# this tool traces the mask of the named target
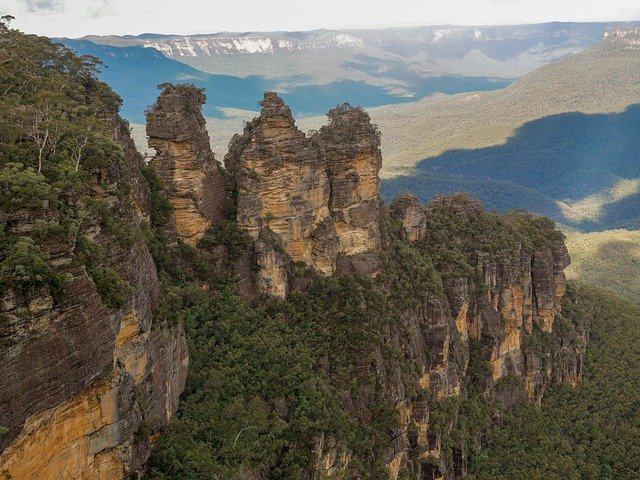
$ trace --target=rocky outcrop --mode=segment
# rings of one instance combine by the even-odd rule
[[[158,431],[175,411],[185,383],[188,359],[186,340],[181,326],[169,326],[153,316],[160,292],[155,265],[143,239],[140,223],[149,218],[148,191],[140,173],[141,162],[123,122],[115,118],[116,139],[123,148],[124,158],[108,169],[95,172],[94,195],[126,224],[127,236],[107,225],[99,212],[89,210],[77,230],[68,238],[50,240],[43,246],[51,257],[51,265],[64,281],[64,292],[54,298],[46,287],[28,291],[10,289],[2,293],[0,300],[1,329],[0,360],[4,367],[0,379],[0,425],[9,431],[0,435],[0,478],[123,478],[143,466],[150,452],[150,435]],[[108,306],[100,295],[92,277],[80,258],[82,241],[94,245],[105,263],[126,282],[122,305],[116,308]],[[32,219],[16,218],[10,227],[29,232]],[[33,212],[35,217],[57,218],[55,210],[50,206],[45,212]]]
[[[265,93],[261,114],[233,139],[225,164],[235,180],[236,222],[249,236],[235,239],[244,251],[232,256],[225,243],[215,243],[207,253],[211,269],[229,270],[243,295],[254,298],[253,282],[259,291],[283,298],[292,290],[304,290],[313,276],[347,272],[374,275],[381,264],[390,268],[366,286],[376,289],[376,307],[392,305],[374,331],[360,330],[358,352],[338,361],[351,365],[358,376],[335,393],[346,416],[370,427],[384,412],[385,420],[371,436],[389,440],[362,443],[359,451],[343,443],[336,432],[317,432],[311,444],[313,458],[300,478],[355,478],[355,463],[374,463],[393,478],[460,479],[467,474],[468,443],[460,429],[462,405],[483,400],[494,421],[519,401],[539,402],[552,381],[576,384],[581,378],[587,335],[585,326],[564,320],[560,304],[565,291],[564,268],[571,262],[562,238],[550,222],[530,216],[499,217],[464,195],[439,197],[426,206],[406,194],[387,207],[379,201],[380,137],[364,110],[343,105],[329,112],[329,124],[310,138],[298,130],[289,109],[275,93]],[[160,287],[156,266],[143,239],[142,224],[151,220],[150,195],[125,125],[115,120],[116,138],[126,154],[110,168],[94,172],[93,202],[100,201],[104,210],[90,209],[70,238],[47,241],[44,245],[58,274],[65,279],[65,293],[55,298],[47,287],[29,291],[9,290],[0,294],[0,357],[5,375],[0,377],[0,478],[122,478],[135,474],[149,457],[150,441],[174,413],[185,382],[188,359],[186,338],[180,325],[171,326],[156,317]],[[193,87],[166,85],[148,117],[149,144],[158,152],[153,162],[174,210],[165,237],[195,245],[208,229],[223,221],[227,192],[226,177],[213,158],[200,109],[205,95]],[[110,306],[96,282],[90,259],[80,259],[86,247],[126,282],[121,304]],[[41,211],[19,210],[7,216],[7,227],[13,234],[30,234],[42,218],[55,225],[61,214],[47,204]],[[193,277],[200,293],[215,287],[215,282]],[[121,220],[125,235],[104,219],[110,214]],[[331,352],[317,363],[331,375]],[[286,418],[286,398],[273,409]],[[268,478],[268,473],[247,470],[249,478]],[[361,300],[349,308],[366,308],[360,291]]]
[[[380,163],[379,134],[363,110],[344,105],[329,112],[329,124],[308,139],[296,127],[289,108],[273,93],[265,94],[261,115],[247,126],[242,136],[235,136],[225,163],[232,173],[237,187],[238,223],[254,240],[260,291],[284,297],[296,281],[290,262],[301,262],[323,275],[339,271],[367,272],[372,251],[388,255],[395,235],[408,242],[416,242],[438,263],[443,293],[433,291],[413,300],[416,305],[399,310],[399,318],[384,333],[384,345],[402,354],[402,358],[387,355],[384,347],[368,354],[365,359],[351,359],[363,374],[375,378],[385,400],[395,404],[399,422],[391,450],[374,452],[377,458],[383,458],[392,477],[459,479],[467,472],[467,443],[450,440],[458,426],[460,405],[469,401],[470,381],[483,398],[492,398],[495,416],[521,402],[540,402],[548,386],[554,382],[578,383],[582,373],[587,336],[585,325],[564,326],[560,305],[565,291],[564,268],[571,262],[561,235],[554,230],[553,223],[531,217],[504,218],[485,213],[480,203],[463,195],[441,196],[424,206],[412,194],[403,195],[382,209],[378,196]],[[328,434],[317,438],[312,478],[349,478],[354,454]],[[372,384],[365,384],[360,390],[343,392],[342,405],[347,412],[366,421],[371,418]],[[389,215],[398,233],[382,235],[379,218]],[[416,390],[428,392],[426,399],[410,394]]]
[[[628,29],[614,29],[605,33],[604,37],[605,39],[603,43],[605,45],[616,45],[629,50],[636,50],[640,49],[640,29],[634,29],[630,28]]]
[[[379,173],[382,163],[380,148],[380,135],[376,127],[371,124],[369,116],[364,110],[345,104],[328,112],[329,124],[322,127],[313,139],[320,149],[322,159],[326,164],[331,189],[330,208],[338,239],[338,252],[345,255],[352,255],[370,251],[377,251],[380,247],[380,234],[378,222],[379,210]]]
[[[436,256],[454,246],[463,244],[469,267],[468,271],[452,269],[449,274],[443,273],[445,299],[429,295],[418,307],[405,312],[402,322],[390,334],[387,341],[404,354],[405,360],[416,367],[418,385],[429,390],[431,401],[416,401],[405,394],[413,387],[402,380],[398,365],[391,360],[385,360],[382,381],[387,387],[386,394],[397,406],[401,423],[401,439],[389,455],[391,472],[407,471],[419,478],[459,479],[466,474],[466,446],[462,443],[444,448],[443,435],[457,428],[457,409],[450,410],[445,425],[440,424],[435,431],[430,416],[441,415],[440,405],[448,399],[456,401],[447,405],[458,405],[468,398],[469,381],[488,398],[495,398],[504,410],[520,402],[540,402],[546,389],[554,382],[566,382],[575,386],[581,378],[587,340],[587,330],[584,324],[569,326],[561,314],[561,301],[565,291],[563,271],[570,259],[561,235],[546,223],[533,225],[534,218],[525,217],[538,237],[533,244],[526,237],[500,237],[504,242],[501,249],[490,251],[481,249],[485,234],[477,229],[487,216],[479,203],[464,196],[439,197],[424,207],[408,194],[393,202],[390,210],[404,238],[424,241],[428,245],[443,247],[442,238],[430,238],[435,222],[445,220],[449,226],[439,232],[447,232],[445,250],[433,251]],[[506,224],[486,223],[496,229],[504,229]],[[463,231],[466,238],[457,237]]]
[[[195,244],[202,236],[208,227],[224,219],[224,205],[227,197],[226,181],[211,150],[209,137],[201,108],[206,99],[203,91],[192,86],[167,84],[160,86],[164,89],[147,115],[147,131],[149,146],[157,152],[151,162],[165,186],[174,212],[175,228],[180,238],[190,244]]]
[[[335,270],[335,229],[329,210],[330,187],[325,164],[321,160],[317,151],[302,132],[296,126],[290,110],[274,92],[267,92],[264,97],[261,114],[246,126],[243,136],[235,136],[224,163],[234,176],[237,187],[237,223],[255,240],[261,239],[263,246],[258,252],[259,257],[263,254],[265,258],[258,258],[260,283],[264,287],[271,285],[265,292],[281,296],[288,289],[284,253],[294,262],[302,262],[323,274],[329,275]],[[275,251],[275,245],[267,249],[265,244],[267,236],[280,243],[281,251]],[[267,229],[275,235],[260,234]]]
[[[341,265],[373,273],[375,260],[365,256],[381,248],[378,223],[379,197],[378,171],[381,165],[379,134],[364,111],[344,104],[329,113],[330,123],[312,139],[307,138],[296,126],[290,110],[274,92],[267,92],[262,103],[261,115],[246,126],[243,135],[235,135],[224,163],[234,177],[237,188],[237,224],[262,245],[258,248],[259,282],[263,292],[284,297],[289,288],[286,264],[299,261],[319,274],[330,275]],[[352,257],[365,254],[363,266],[356,259],[339,262],[340,256]],[[267,247],[267,237],[275,244]]]
[[[459,276],[455,275],[445,278],[445,287],[457,329],[463,339],[473,339],[482,342],[485,356],[492,366],[492,380],[496,382],[513,374],[528,379],[527,392],[529,400],[539,401],[542,396],[544,383],[552,375],[552,371],[540,371],[540,360],[533,360],[531,352],[527,352],[524,343],[535,330],[545,333],[552,332],[555,318],[561,312],[560,304],[566,288],[564,270],[570,264],[570,258],[562,237],[550,230],[544,233],[549,236],[544,245],[531,247],[517,242],[510,247],[495,254],[478,249],[470,249],[470,259],[473,275]],[[426,206],[421,206],[414,196],[407,194],[395,200],[391,207],[392,214],[401,226],[401,234],[405,239],[422,240],[429,238],[428,221],[430,217],[448,215],[458,217],[463,225],[471,225],[484,215],[482,207],[479,202],[459,196],[439,197]],[[578,365],[575,372],[568,373],[573,377],[578,378],[582,366]],[[453,245],[457,242],[455,238],[449,238]],[[469,236],[474,230],[469,227]]]
[[[426,235],[426,222],[424,209],[417,198],[412,194],[403,194],[393,200],[390,206],[393,217],[400,222],[401,226],[400,234],[403,239],[407,241],[414,241],[423,240]]]

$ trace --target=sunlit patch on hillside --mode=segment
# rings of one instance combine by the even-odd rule
[[[588,196],[578,201],[569,203],[558,201],[558,205],[566,219],[574,223],[579,223],[585,221],[599,221],[605,212],[605,207],[640,193],[640,179],[621,179],[612,187],[604,190],[596,194]]]
[[[568,278],[572,280],[577,280],[614,291],[632,301],[640,304],[640,231],[635,231],[619,229],[585,234],[573,231],[566,233],[566,241],[572,260],[570,267],[565,271]]]

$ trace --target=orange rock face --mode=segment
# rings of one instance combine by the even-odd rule
[[[0,292],[0,314],[5,320],[3,334],[12,340],[0,349],[3,373],[0,377],[0,425],[9,429],[0,438],[0,479],[120,479],[136,472],[146,461],[150,452],[148,435],[142,430],[143,420],[149,433],[158,433],[177,409],[179,396],[185,385],[188,360],[186,339],[182,326],[166,327],[153,314],[159,295],[159,283],[155,265],[142,236],[141,221],[149,219],[147,187],[140,174],[140,161],[124,123],[116,122],[116,139],[124,149],[124,157],[113,171],[101,173],[105,185],[96,185],[96,194],[103,198],[131,228],[133,239],[130,245],[123,245],[101,226],[100,218],[90,214],[84,220],[79,233],[104,249],[104,263],[115,270],[129,284],[121,308],[109,308],[102,300],[86,268],[73,260],[77,242],[66,239],[46,244],[52,255],[52,268],[66,279],[66,294],[54,302],[47,288],[26,292],[7,290]],[[118,195],[104,186],[124,182],[131,187],[128,195]],[[44,212],[47,218],[55,218],[54,212]],[[26,228],[30,226],[22,220],[17,220]]]
[[[157,151],[152,163],[165,185],[174,213],[175,230],[180,238],[193,246],[211,225],[222,220],[226,191],[226,182],[212,153],[201,107],[205,100],[204,94],[194,87],[184,86],[167,86],[147,116],[147,133],[149,137],[149,146]]]
[[[330,123],[312,139],[307,138],[296,126],[290,110],[274,92],[267,92],[262,103],[262,113],[245,127],[244,135],[234,137],[224,164],[233,175],[237,186],[237,223],[256,241],[263,240],[258,256],[260,289],[264,292],[283,297],[288,290],[287,262],[301,262],[320,274],[329,275],[338,269],[338,255],[355,256],[380,249],[380,236],[378,224],[379,200],[379,185],[378,174],[381,164],[378,133],[365,112],[345,105],[329,112]],[[268,249],[263,242],[268,237],[277,244]],[[272,235],[262,234],[267,229]]]
[[[329,111],[329,125],[323,127],[312,139],[319,147],[323,159],[326,164],[331,187],[330,206],[338,239],[338,253],[349,255],[378,250],[380,246],[380,235],[378,222],[379,208],[379,179],[378,174],[382,164],[379,133],[364,110],[346,104]]]

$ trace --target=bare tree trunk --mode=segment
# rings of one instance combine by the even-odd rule
[[[49,131],[50,130],[46,129],[44,137],[42,141],[43,142],[39,144],[38,167],[38,173],[41,173],[42,167],[42,165],[43,153],[47,143],[49,135]]]

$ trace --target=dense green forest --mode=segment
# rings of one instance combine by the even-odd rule
[[[78,243],[77,261],[85,263],[107,305],[118,307],[122,299],[123,281],[115,271],[102,262],[100,248],[80,236],[80,225],[88,216],[97,215],[106,230],[123,243],[130,242],[130,228],[102,201],[94,197],[92,172],[96,169],[106,169],[123,160],[123,150],[115,140],[114,132],[128,127],[117,115],[122,100],[107,85],[96,78],[100,63],[97,58],[88,56],[79,57],[70,50],[44,37],[23,34],[7,27],[9,19],[3,19],[0,28],[0,217],[0,287],[11,286],[25,292],[42,285],[48,285],[54,298],[63,294],[65,280],[52,269],[49,260],[54,246],[65,242]],[[26,229],[12,227],[19,219],[32,226]]]
[[[640,307],[610,293],[588,287],[570,289],[563,305],[563,315],[580,316],[590,321],[590,333],[583,382],[574,390],[567,386],[554,387],[545,397],[541,409],[534,406],[521,406],[505,418],[503,424],[489,432],[489,447],[478,456],[475,471],[477,480],[631,480],[639,478],[640,472],[640,327]]]

